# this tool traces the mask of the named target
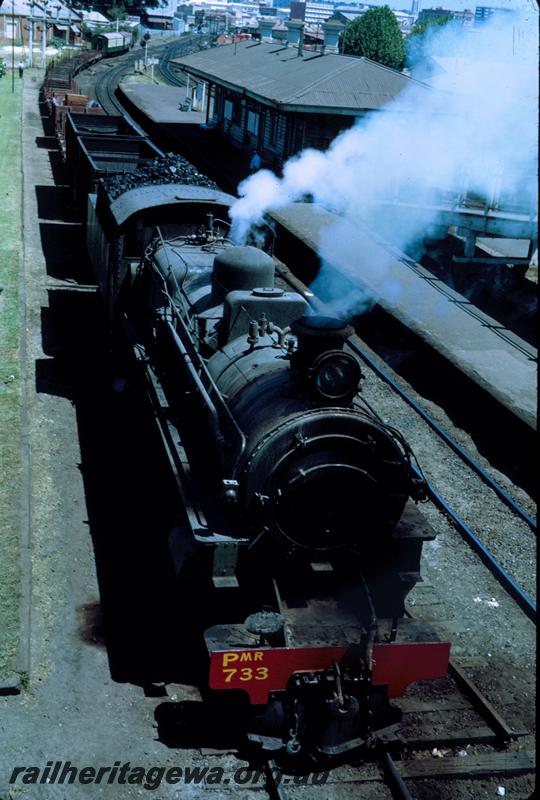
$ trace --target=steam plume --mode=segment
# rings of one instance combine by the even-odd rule
[[[284,207],[310,193],[315,202],[354,221],[358,219],[392,237],[392,242],[405,252],[422,239],[427,227],[438,223],[437,205],[443,200],[455,201],[471,193],[513,210],[531,210],[536,198],[537,146],[537,12],[530,5],[511,21],[495,17],[480,29],[471,31],[449,24],[430,37],[425,53],[445,56],[443,73],[430,81],[431,90],[415,81],[390,105],[357,121],[354,126],[337,137],[325,153],[309,148],[286,162],[281,179],[265,169],[247,179],[239,186],[240,199],[232,206],[233,238],[242,243],[251,227],[261,222],[265,211]],[[394,214],[394,201],[422,207],[421,215]]]

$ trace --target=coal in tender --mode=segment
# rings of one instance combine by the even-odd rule
[[[188,161],[180,155],[170,153],[147,162],[131,172],[126,172],[103,178],[104,189],[112,200],[128,190],[144,186],[168,183],[175,183],[206,187],[213,189],[218,189],[217,184],[209,178],[201,173]]]

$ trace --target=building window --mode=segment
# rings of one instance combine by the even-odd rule
[[[269,130],[269,145],[274,148],[277,146],[278,138],[279,134],[280,120],[281,118],[279,113],[273,112],[269,112],[268,116]]]
[[[235,101],[233,104],[233,124],[239,127],[242,125],[243,113],[241,102]]]
[[[233,112],[234,108],[233,103],[229,100],[224,100],[224,106],[223,115],[225,120],[232,121],[233,117]]]
[[[247,117],[247,131],[252,134],[258,135],[259,129],[259,114],[248,110]]]

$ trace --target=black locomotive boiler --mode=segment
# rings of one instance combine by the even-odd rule
[[[89,205],[88,238],[91,256],[112,326],[121,328],[141,374],[175,476],[181,500],[180,519],[170,536],[170,549],[181,584],[205,595],[208,621],[204,635],[210,659],[210,688],[241,691],[255,708],[248,735],[268,750],[315,750],[331,756],[370,743],[400,716],[388,701],[414,680],[441,677],[446,671],[449,647],[412,621],[403,619],[405,597],[419,579],[422,542],[433,537],[412,503],[423,494],[406,440],[362,402],[360,363],[347,342],[354,331],[345,321],[314,312],[304,297],[276,278],[275,259],[259,248],[228,242],[227,208],[233,199],[214,189],[174,184],[133,188],[111,199],[104,183]]]

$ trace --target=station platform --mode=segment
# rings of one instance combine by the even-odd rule
[[[182,111],[181,107],[186,98],[186,87],[127,82],[122,82],[119,89],[131,103],[138,108],[151,122],[165,124],[169,123],[176,124],[199,125],[205,122],[206,117],[203,112],[195,111]]]
[[[426,269],[377,236],[315,204],[294,203],[284,209],[271,212],[270,216],[278,226],[276,233],[276,255],[295,272],[294,264],[288,263],[289,244],[280,240],[283,230],[288,232],[304,244],[304,257],[297,249],[295,254],[298,261],[306,262],[305,251],[311,252],[318,283],[324,282],[322,289],[330,298],[330,306],[350,314],[376,304],[434,351],[440,354],[451,364],[529,428],[536,431],[537,390],[536,385],[537,349],[474,306],[464,297],[450,288]],[[336,272],[343,280],[335,282]]]
[[[120,83],[119,91],[122,101],[131,117],[145,130],[155,144],[164,152],[173,151],[179,152],[187,158],[202,172],[214,180],[225,191],[237,195],[238,184],[250,174],[250,156],[222,140],[213,129],[205,126],[206,116],[200,112],[183,112],[178,109],[186,95],[186,87],[174,87],[127,83]]]

